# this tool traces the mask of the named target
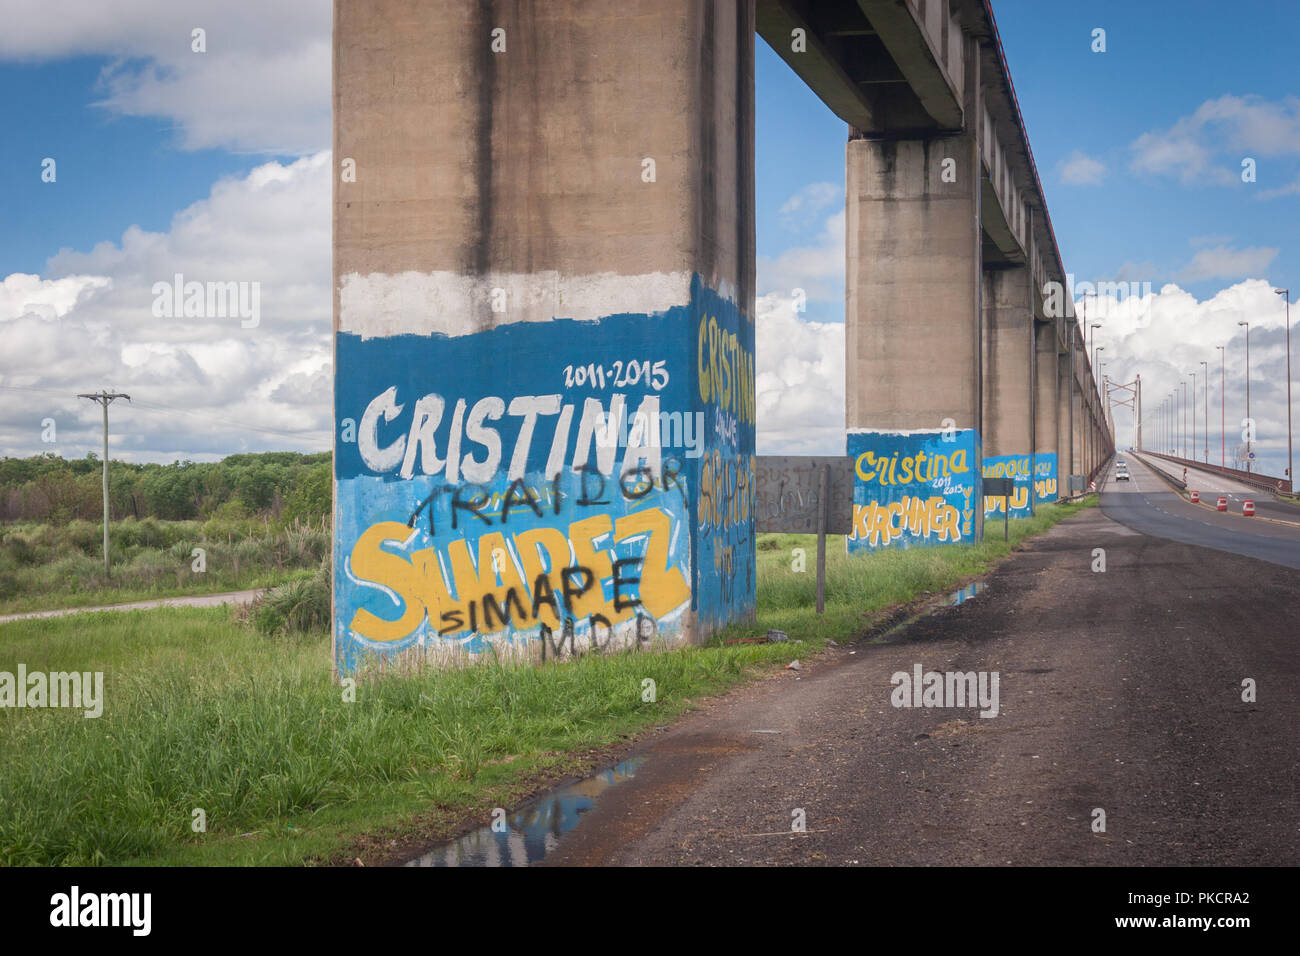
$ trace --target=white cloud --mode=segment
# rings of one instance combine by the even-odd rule
[[[56,280],[44,280],[36,275],[13,273],[0,282],[0,317],[18,317],[31,314],[47,319],[59,319],[71,310],[84,293],[107,287],[112,282],[105,276],[72,275]]]
[[[1060,164],[1060,173],[1062,181],[1071,185],[1101,185],[1107,170],[1103,163],[1079,150],[1075,150]]]
[[[292,447],[315,451],[329,448],[332,304],[330,264],[330,153],[323,152],[287,165],[265,164],[240,179],[221,180],[206,198],[177,213],[167,233],[151,233],[131,226],[118,243],[102,242],[88,252],[63,251],[48,261],[45,277],[11,274],[0,286],[0,386],[0,450],[9,455],[54,451],[73,458],[99,447],[99,419],[95,409],[74,396],[106,386],[130,393],[136,406],[113,407],[113,453],[133,460],[168,460],[172,457],[217,457],[234,451]],[[170,283],[178,272],[188,281],[261,283],[260,325],[243,329],[239,318],[158,318],[153,315],[153,283]],[[58,426],[58,444],[42,444],[40,421],[53,416]],[[166,412],[148,406],[185,410]]]
[[[330,145],[331,6],[323,0],[193,0],[171,4],[148,0],[12,0],[4,5],[4,30],[0,32],[0,60],[37,61],[86,55],[112,58],[102,72],[100,106],[116,114],[160,118],[176,124],[182,149],[218,147],[239,151],[305,155]],[[192,52],[191,34],[196,27],[206,30],[206,53]]]
[[[797,217],[803,217],[804,221],[815,216],[831,205],[842,202],[843,191],[841,186],[828,182],[820,182],[807,185],[790,196],[778,211],[786,225],[793,225],[798,221]]]
[[[1286,466],[1286,387],[1285,304],[1265,279],[1248,279],[1200,300],[1174,284],[1168,284],[1139,303],[1132,300],[1123,307],[1110,300],[1089,305],[1089,319],[1103,324],[1095,333],[1094,345],[1105,346],[1102,356],[1112,381],[1129,382],[1141,375],[1146,447],[1155,447],[1154,428],[1161,402],[1183,382],[1187,383],[1189,422],[1193,379],[1191,373],[1196,372],[1197,457],[1202,457],[1207,443],[1205,418],[1208,403],[1210,462],[1219,462],[1221,405],[1226,429],[1225,442],[1229,459],[1240,440],[1240,423],[1246,412],[1245,360],[1247,339],[1239,321],[1250,322],[1251,413],[1257,424],[1262,471],[1279,475]],[[1125,446],[1132,441],[1132,414],[1127,408],[1114,410],[1119,442]],[[1222,391],[1220,387],[1220,357],[1216,346],[1225,346]],[[1204,389],[1207,368],[1211,385],[1208,397]]]
[[[1225,95],[1205,102],[1190,115],[1180,118],[1168,129],[1145,132],[1133,144],[1132,168],[1139,172],[1177,176],[1184,184],[1239,184],[1241,171],[1240,162],[1244,158],[1300,156],[1300,98],[1289,96],[1273,103],[1261,97]]]
[[[1217,278],[1239,278],[1263,273],[1277,256],[1279,249],[1264,247],[1251,247],[1238,249],[1222,246],[1198,250],[1191,261],[1177,276],[1180,280],[1189,282]]]
[[[1256,194],[1256,198],[1260,200],[1265,200],[1290,195],[1300,194],[1300,174],[1292,182],[1276,188],[1262,190]]]
[[[841,209],[825,220],[815,245],[790,247],[775,258],[759,256],[757,264],[757,291],[760,296],[774,292],[790,296],[796,288],[803,289],[810,301],[822,300],[843,302],[845,265],[845,211]]]
[[[845,324],[808,322],[795,312],[791,296],[774,293],[760,297],[756,304],[756,384],[758,448],[760,454],[843,454],[845,449]]]

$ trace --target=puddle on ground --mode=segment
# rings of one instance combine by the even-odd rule
[[[948,595],[947,602],[948,606],[953,606],[958,605],[974,597],[986,589],[987,585],[983,582],[976,582],[964,588],[959,590]]]
[[[632,758],[593,776],[550,792],[534,800],[506,819],[507,830],[495,833],[490,824],[403,864],[412,867],[509,867],[526,866],[540,861],[557,847],[561,836],[575,828],[603,792],[633,777],[645,758]]]

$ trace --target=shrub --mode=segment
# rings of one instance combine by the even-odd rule
[[[269,590],[256,600],[250,610],[250,617],[254,626],[259,632],[268,636],[279,636],[296,633],[328,633],[330,628],[331,600],[330,572],[327,565],[323,564],[311,577],[298,580]]]
[[[78,519],[71,522],[64,530],[64,538],[71,546],[88,555],[102,554],[102,522],[98,523]]]
[[[187,562],[191,560],[193,556],[193,551],[196,546],[191,540],[181,539],[172,544],[169,549],[169,553],[173,559],[179,562]]]
[[[40,587],[50,590],[80,591],[94,588],[102,582],[103,568],[102,559],[79,553],[73,553],[60,558],[45,566],[39,572]]]
[[[20,567],[32,567],[39,563],[40,559],[38,549],[23,536],[19,534],[11,533],[5,536],[4,547],[15,564]]]

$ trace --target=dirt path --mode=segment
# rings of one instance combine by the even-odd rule
[[[82,607],[4,615],[0,615],[0,623],[29,619],[46,618],[101,611],[123,611],[169,607],[209,607],[227,603],[232,604],[249,604],[266,589],[250,589],[216,594],[176,597],[104,606]]]
[[[1300,852],[1299,759],[1293,732],[1300,723],[1300,653],[1296,653],[1293,607],[1300,571],[1134,532],[1092,509],[1037,538],[995,572],[981,596],[916,622],[895,643],[839,649],[800,676],[791,671],[728,696],[637,752],[647,758],[634,779],[607,792],[548,858],[546,864],[697,865],[742,864],[1293,864]],[[999,672],[999,714],[982,719],[974,709],[892,707],[891,674],[923,670]],[[1257,681],[1259,703],[1242,703],[1242,679]],[[1106,573],[1091,571],[1096,547],[1106,551]],[[805,815],[807,833],[790,832],[796,809]],[[1105,810],[1106,831],[1092,829],[1096,809]]]

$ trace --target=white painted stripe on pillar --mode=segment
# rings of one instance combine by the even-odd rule
[[[911,429],[905,430],[882,428],[857,427],[846,429],[846,434],[865,434],[895,436],[906,436],[943,434],[950,430],[945,428]],[[974,430],[972,426],[954,426],[952,431],[969,431]]]
[[[444,271],[425,273],[410,271],[394,275],[349,273],[340,280],[339,330],[368,338],[408,334],[461,336],[517,322],[550,321],[557,318],[592,320],[619,313],[654,314],[690,304],[691,272],[656,273],[628,276],[610,272],[571,276],[552,271],[525,274],[505,273],[474,276]],[[493,311],[494,298],[504,304],[504,311]]]

